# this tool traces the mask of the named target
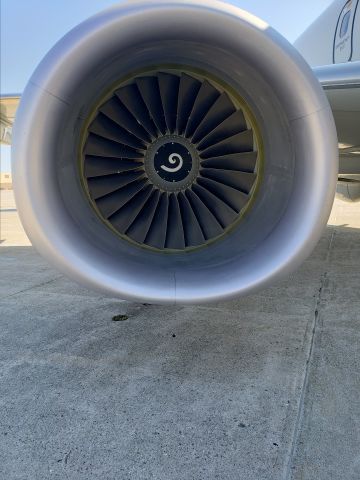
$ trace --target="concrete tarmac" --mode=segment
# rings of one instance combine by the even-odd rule
[[[20,225],[11,192],[1,191],[0,306],[0,478],[5,480],[36,480],[40,479],[103,480],[358,480],[360,476],[360,204],[335,203],[329,224],[313,254],[296,273],[274,286],[257,294],[228,303],[196,307],[175,307],[135,304],[101,296],[76,285],[51,268],[31,246]],[[120,321],[111,320],[117,315],[124,315]]]

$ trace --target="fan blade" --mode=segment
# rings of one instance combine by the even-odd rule
[[[88,137],[84,151],[85,154],[88,155],[104,157],[126,158],[129,159],[142,159],[142,154],[136,150],[118,143],[111,140],[106,139],[97,135],[91,132]]]
[[[184,232],[179,204],[177,198],[176,194],[173,193],[169,195],[169,200],[168,217],[166,238],[165,247],[172,249],[182,249],[185,247]]]
[[[240,190],[248,195],[256,179],[256,175],[253,173],[249,173],[236,171],[215,169],[207,168],[201,169],[201,176],[212,179],[219,182],[239,190]]]
[[[237,216],[237,212],[224,202],[218,197],[198,184],[193,184],[193,190],[215,217],[224,229],[228,225],[234,222]]]
[[[203,233],[196,216],[189,201],[183,193],[183,192],[178,193],[178,198],[184,231],[185,246],[194,246],[202,244],[205,240]]]
[[[198,126],[203,119],[205,115],[216,100],[220,95],[219,91],[215,88],[207,81],[205,80],[202,84],[196,98],[186,127],[185,134],[186,137],[191,137]]]
[[[144,101],[156,126],[161,134],[166,134],[166,124],[165,119],[160,93],[158,81],[156,77],[148,76],[150,77],[141,77],[136,80],[136,83]]]
[[[144,243],[147,234],[149,230],[159,203],[160,194],[160,190],[153,190],[152,194],[147,200],[144,206],[126,232],[127,235],[134,240],[139,243]]]
[[[176,126],[177,107],[178,99],[178,95],[180,78],[175,75],[164,73],[158,73],[158,79],[159,85],[161,98],[166,121],[167,129],[170,133],[174,133]]]
[[[193,190],[189,189],[184,192],[191,205],[194,213],[197,219],[203,233],[204,238],[207,240],[217,236],[221,234],[223,230],[221,226],[218,221],[208,208],[196,194]]]
[[[130,172],[125,172],[118,174],[117,173],[99,177],[93,177],[88,179],[88,183],[89,189],[91,196],[95,200],[112,192],[130,183],[144,175],[144,171],[132,171]]]
[[[157,137],[157,130],[151,118],[148,110],[143,100],[138,88],[135,84],[131,84],[123,87],[119,89],[115,92],[116,95],[130,112],[134,117],[145,129],[153,138]]]
[[[203,168],[208,168],[220,169],[247,172],[251,173],[255,171],[256,164],[257,158],[257,152],[247,152],[243,153],[238,153],[215,157],[200,161]]]
[[[101,157],[91,156],[87,155],[85,158],[84,167],[84,173],[87,178],[114,174],[134,170],[143,169],[144,167],[143,163],[138,161],[126,160],[117,158]]]
[[[132,197],[144,187],[147,182],[144,178],[129,184],[99,199],[96,203],[98,208],[102,214],[104,218],[108,218],[118,210],[124,205],[131,200]]]
[[[242,111],[238,110],[227,118],[221,123],[217,126],[202,139],[198,145],[198,150],[203,150],[208,147],[213,145],[240,132],[246,131],[247,127],[244,115],[243,115]]]
[[[222,184],[210,179],[199,177],[198,180],[198,184],[208,190],[237,212],[238,214],[248,201],[247,195],[240,191],[228,186]]]
[[[213,145],[204,150],[200,154],[201,158],[207,158],[219,156],[223,156],[229,154],[253,151],[253,134],[252,130],[247,130],[225,139],[216,144]]]
[[[201,82],[186,74],[182,74],[180,79],[177,110],[178,114],[177,119],[177,124],[176,128],[179,135],[183,134],[197,95],[199,91],[201,86]]]
[[[192,138],[193,143],[198,143],[209,133],[216,127],[219,125],[227,118],[235,112],[235,108],[233,104],[226,93],[224,91],[217,99],[213,105],[209,109],[205,116],[196,129]]]
[[[141,190],[137,193],[124,205],[115,213],[108,219],[112,224],[119,232],[124,233],[128,229],[135,219],[139,213],[143,208],[153,189],[152,185],[148,184]]]
[[[94,133],[102,137],[116,142],[121,143],[138,150],[144,150],[145,144],[137,138],[121,127],[104,114],[100,113],[92,123],[89,128],[89,131]]]
[[[160,197],[159,203],[151,225],[145,240],[145,243],[156,248],[161,249],[165,247],[168,213],[168,208],[169,202],[167,193],[162,193]]]
[[[115,95],[113,98],[109,100],[101,107],[100,112],[102,113],[118,124],[121,127],[140,139],[144,142],[147,143],[151,142],[151,137],[145,129],[140,125],[136,119],[121,102]]]

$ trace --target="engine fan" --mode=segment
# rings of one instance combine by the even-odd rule
[[[265,23],[240,9],[221,1],[180,1],[132,2],[113,7],[84,22],[69,33],[48,53],[33,75],[23,95],[14,128],[14,189],[20,216],[30,239],[39,252],[69,277],[87,286],[124,299],[157,303],[198,303],[224,300],[246,294],[266,285],[297,267],[309,254],[317,242],[328,219],[334,196],[337,177],[337,138],[330,107],[318,82],[305,62],[290,44]]]

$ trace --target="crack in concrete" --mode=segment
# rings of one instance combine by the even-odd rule
[[[66,465],[68,461],[69,457],[71,453],[71,449],[70,448],[69,452],[66,453],[64,457],[64,464]]]
[[[304,413],[305,399],[308,388],[310,371],[313,355],[315,342],[315,338],[318,328],[323,290],[328,280],[328,269],[325,270],[320,277],[320,284],[319,288],[313,316],[311,336],[308,353],[306,359],[304,377],[302,383],[298,409],[295,422],[293,437],[292,437],[290,450],[287,462],[285,464],[284,469],[283,480],[291,480],[294,462],[298,444],[299,437],[301,430]],[[330,256],[334,241],[336,231],[334,228],[330,238],[325,261],[325,266],[328,266],[330,260]]]
[[[53,282],[62,278],[64,276],[62,275],[58,276],[57,277],[42,283],[33,285],[32,286],[14,293],[0,297],[0,300],[2,300],[13,297],[22,293],[27,292],[34,289],[47,285]]]
[[[283,480],[291,480],[293,463],[295,456],[302,424],[304,412],[304,408],[306,393],[308,388],[311,360],[313,356],[315,337],[317,330],[323,289],[327,279],[327,271],[320,276],[320,285],[316,302],[315,307],[312,325],[312,329],[309,349],[307,357],[306,356],[305,371],[303,381],[301,388],[301,392],[298,409],[296,417],[293,436],[288,460],[285,465]]]

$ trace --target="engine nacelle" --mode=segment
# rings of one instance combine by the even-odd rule
[[[249,293],[292,271],[308,256],[319,239],[331,211],[337,179],[337,140],[332,114],[322,89],[306,63],[290,44],[264,22],[240,9],[218,1],[189,1],[132,2],[109,9],[89,19],[71,31],[48,53],[33,75],[22,97],[14,128],[13,155],[15,196],[21,219],[28,235],[36,249],[67,276],[88,287],[125,299],[158,303],[198,303],[224,300]]]

